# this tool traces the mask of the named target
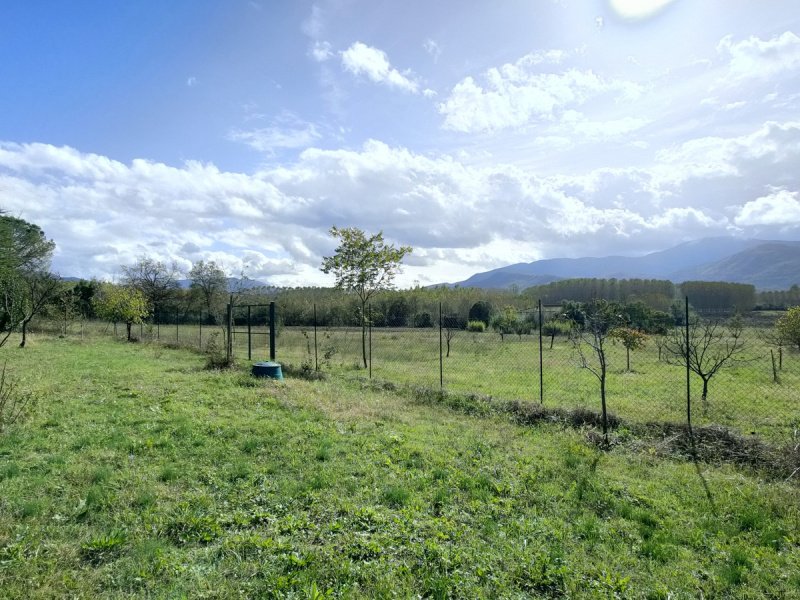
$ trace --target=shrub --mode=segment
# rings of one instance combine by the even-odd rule
[[[466,327],[467,331],[474,332],[484,332],[486,328],[486,324],[482,321],[478,320],[473,320],[468,322]]]
[[[434,325],[433,318],[429,312],[424,312],[414,315],[414,327],[421,328],[433,327]]]

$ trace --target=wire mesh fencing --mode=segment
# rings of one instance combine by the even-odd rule
[[[533,305],[526,309],[505,309],[487,322],[469,322],[459,311],[445,303],[422,310],[406,321],[375,314],[371,307],[333,303],[293,306],[269,304],[231,306],[228,317],[200,311],[158,311],[146,322],[131,326],[132,338],[225,354],[229,338],[231,356],[240,361],[274,359],[302,370],[317,371],[505,400],[520,400],[548,408],[581,409],[599,412],[604,402],[608,412],[625,421],[637,423],[688,423],[695,425],[720,425],[773,440],[796,436],[800,430],[800,347],[797,340],[777,326],[784,311],[756,311],[737,316],[724,311],[694,311],[674,314],[651,330],[641,330],[633,323],[607,323],[595,330],[592,321],[582,322],[564,306]],[[31,330],[53,335],[90,338],[99,335],[127,337],[127,325],[85,320],[69,322],[42,320]]]
[[[800,352],[779,335],[775,323],[781,313],[759,313],[741,317],[721,312],[689,313],[661,326],[658,331],[644,333],[632,327],[610,326],[598,330],[566,320],[560,307],[535,306],[528,310],[519,310],[504,323],[495,319],[491,327],[469,327],[442,307],[418,327],[374,327],[367,306],[362,325],[312,319],[312,325],[283,327],[278,332],[277,357],[280,361],[310,369],[374,378],[391,382],[535,403],[551,408],[600,410],[604,400],[609,413],[625,421],[640,423],[690,423],[694,425],[721,425],[746,433],[772,438],[791,436],[800,426]]]

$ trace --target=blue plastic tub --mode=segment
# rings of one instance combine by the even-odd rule
[[[283,380],[281,365],[276,362],[269,361],[265,362],[259,362],[252,365],[252,375],[256,377],[265,377],[279,380]]]

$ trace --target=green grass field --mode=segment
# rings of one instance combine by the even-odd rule
[[[777,383],[772,369],[772,355],[778,360],[777,349],[764,341],[769,315],[760,315],[768,320],[760,327],[745,328],[746,347],[740,361],[720,371],[711,380],[707,405],[701,402],[702,381],[692,373],[692,419],[696,425],[722,425],[747,434],[754,433],[770,441],[786,441],[800,426],[800,351],[784,347]],[[444,357],[441,365],[444,388],[451,391],[539,402],[539,335],[506,335],[502,341],[498,334],[457,331],[451,341],[450,356]],[[665,352],[659,360],[657,338],[651,337],[644,348],[631,353],[631,371],[627,370],[625,351],[620,342],[608,344],[608,373],[607,390],[608,410],[621,418],[636,423],[686,421],[686,379],[684,366],[669,364]],[[372,334],[372,377],[379,380],[438,389],[440,384],[439,329],[396,329],[374,328]],[[298,367],[304,365],[351,379],[367,378],[370,372],[362,367],[361,336],[359,328],[318,328],[315,354],[313,328],[285,327],[278,330],[276,360]],[[556,337],[552,349],[548,338],[544,340],[542,357],[545,406],[600,410],[599,383],[589,371],[580,368],[574,345],[567,337]],[[224,350],[224,330],[220,326],[179,325],[134,326],[133,335],[144,340],[207,349],[209,344]],[[268,329],[252,326],[248,344],[247,326],[238,325],[234,334],[234,353],[238,360],[266,360],[269,355]],[[83,325],[83,337],[90,339],[113,335],[113,325],[89,321]],[[81,339],[80,326],[74,323],[68,337]],[[125,327],[117,326],[117,337],[124,337]]]
[[[754,432],[770,439],[786,439],[800,424],[800,353],[784,349],[783,367],[779,372],[779,383],[774,382],[769,346],[763,341],[761,332],[752,328],[744,331],[748,341],[742,361],[714,376],[710,383],[708,404],[705,410],[701,402],[702,382],[693,374],[693,421],[698,424],[721,424],[747,433]],[[503,341],[497,333],[473,333],[458,331],[452,339],[450,356],[443,359],[443,380],[445,389],[461,392],[473,392],[505,399],[539,400],[539,344],[537,335],[506,335]],[[631,353],[631,370],[627,372],[625,350],[620,343],[607,345],[609,369],[607,387],[609,410],[622,418],[637,422],[658,421],[681,422],[686,418],[685,368],[659,359],[656,341],[651,339],[645,348]],[[372,377],[384,380],[438,388],[440,380],[439,330],[413,329],[384,330],[375,328],[372,333]],[[581,368],[572,342],[563,337],[556,337],[552,350],[546,338],[543,351],[544,401],[546,406],[600,408],[598,380],[587,370]],[[317,335],[317,361],[323,363],[323,369],[364,377],[366,372],[358,367],[361,361],[360,329],[319,329]],[[277,359],[297,365],[307,361],[314,365],[313,329],[285,328],[278,338]],[[246,356],[246,347],[237,344],[238,356]]]
[[[128,344],[108,339],[56,339],[33,335],[28,348],[0,347],[0,357],[19,390],[33,393],[39,401],[30,417],[0,434],[0,596],[6,598],[242,598],[482,598],[570,597],[579,598],[800,598],[800,511],[796,483],[776,481],[726,465],[699,465],[662,457],[644,442],[601,452],[587,442],[585,432],[552,424],[524,428],[499,417],[470,417],[387,391],[376,391],[348,379],[266,381],[252,379],[245,370],[207,371],[203,355],[146,343]]]

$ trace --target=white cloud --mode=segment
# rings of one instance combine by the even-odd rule
[[[750,78],[766,79],[787,71],[795,71],[800,69],[800,37],[789,30],[778,36],[766,41],[754,36],[735,43],[733,36],[726,36],[718,43],[717,52],[728,61],[729,76],[737,79]]]
[[[800,222],[800,172],[800,123],[767,123],[745,135],[732,138],[702,138],[676,146],[647,167],[593,170],[587,173],[546,177],[509,165],[475,166],[449,155],[424,155],[371,139],[358,150],[307,148],[293,161],[248,174],[220,171],[215,165],[191,162],[176,166],[138,159],[126,164],[98,155],[45,144],[0,144],[0,206],[42,226],[59,245],[55,265],[64,275],[111,275],[143,253],[164,260],[217,260],[234,274],[244,268],[248,275],[278,284],[303,285],[328,281],[318,272],[321,257],[333,249],[327,231],[332,224],[384,231],[389,240],[413,246],[418,250],[399,283],[455,280],[494,266],[546,256],[604,255],[637,249],[643,251],[664,248],[679,241],[754,227],[765,234]]]
[[[306,148],[322,137],[314,124],[305,122],[299,119],[291,113],[285,112],[273,121],[269,127],[246,130],[234,129],[229,132],[228,137],[231,141],[241,142],[261,152],[272,153],[279,148]]]
[[[423,44],[423,48],[433,59],[436,63],[441,55],[442,51],[441,47],[433,40],[429,38]]]
[[[464,132],[484,132],[523,127],[533,122],[551,122],[567,109],[581,106],[591,99],[606,95],[620,101],[636,100],[643,91],[641,86],[632,82],[604,78],[589,70],[569,69],[555,73],[540,71],[540,65],[558,65],[569,55],[562,50],[550,50],[545,52],[531,53],[512,63],[489,69],[484,76],[485,84],[480,84],[470,75],[454,86],[447,99],[439,105],[439,112],[445,117],[444,128]]]
[[[307,19],[302,24],[302,31],[310,38],[315,39],[320,36],[324,28],[324,16],[322,10],[318,4],[314,4],[312,7],[311,12]]]
[[[741,209],[735,219],[735,223],[740,226],[768,225],[789,226],[800,226],[800,193],[796,191],[793,192],[785,189],[778,189],[765,196],[756,199],[745,204]]]
[[[324,41],[315,41],[315,42],[309,51],[310,56],[317,62],[324,62],[333,57],[333,53],[331,49],[331,43]]]
[[[197,78],[194,76],[189,76],[186,81],[186,85],[189,87],[193,87],[197,85]]]
[[[367,45],[361,42],[355,42],[346,50],[342,54],[342,64],[345,69],[355,75],[364,75],[372,81],[401,89],[408,92],[418,93],[418,84],[407,76],[392,67],[385,52],[381,50]]]

